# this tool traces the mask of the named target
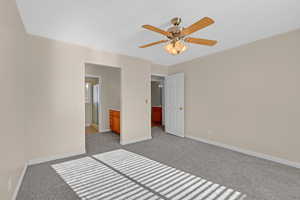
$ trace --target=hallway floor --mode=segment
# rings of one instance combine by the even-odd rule
[[[87,134],[98,133],[99,131],[93,126],[88,126],[86,127],[85,128],[85,133]]]
[[[49,162],[30,166],[27,170],[17,200],[70,200],[79,199],[76,195],[70,188],[55,172],[51,167],[51,164],[58,163],[68,160],[121,148],[147,157],[154,160],[212,181],[235,189],[247,194],[246,200],[296,200],[300,199],[300,169],[290,167],[228,150],[189,139],[185,138],[181,138],[165,133],[160,129],[156,127],[152,129],[152,140],[145,141],[123,146],[119,144],[119,135],[110,132],[106,133],[86,134],[86,146],[88,154]]]

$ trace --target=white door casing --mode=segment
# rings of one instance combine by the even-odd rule
[[[171,75],[166,77],[165,82],[165,129],[167,133],[173,134],[179,136],[184,137],[184,75],[183,73],[179,73],[177,74]]]

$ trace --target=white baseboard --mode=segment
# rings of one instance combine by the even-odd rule
[[[243,149],[233,146],[217,142],[205,139],[199,138],[192,136],[185,136],[188,138],[199,141],[205,143],[217,146],[224,148],[241,153],[249,155],[263,159],[271,161],[282,164],[300,169],[300,163],[291,161],[277,157],[272,156],[265,154],[252,151]]]
[[[112,130],[110,129],[102,129],[101,128],[100,133],[105,132],[110,132]]]
[[[28,165],[33,165],[42,163],[55,160],[69,157],[85,154],[87,152],[83,151],[82,152],[68,153],[63,154],[59,155],[52,156],[41,158],[33,159],[28,161]]]
[[[126,145],[135,143],[144,141],[149,140],[153,139],[152,138],[151,136],[149,137],[143,138],[135,140],[133,140],[129,142],[124,142],[121,140],[120,144],[122,145]]]
[[[16,200],[17,196],[19,191],[25,175],[27,168],[27,164],[26,162],[22,170],[21,174],[19,178],[15,189],[12,197],[12,200]]]

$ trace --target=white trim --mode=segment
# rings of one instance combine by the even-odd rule
[[[98,62],[91,61],[87,60],[85,60],[84,63],[84,68],[86,64],[96,65],[102,67],[108,67],[119,68],[120,70],[121,67],[117,65],[110,65],[102,64]]]
[[[112,130],[110,129],[102,129],[101,128],[100,133],[106,132],[110,132]]]
[[[300,163],[291,161],[277,157],[257,152],[251,151],[252,150],[247,150],[237,147],[221,143],[205,139],[199,138],[192,136],[185,136],[188,138],[199,141],[205,143],[217,146],[234,151],[252,156],[263,159],[271,161],[282,164],[300,169]]]
[[[135,140],[132,140],[128,142],[125,142],[121,141],[120,144],[122,145],[126,145],[135,143],[144,141],[149,140],[153,139],[152,138],[151,136],[149,137],[147,137]]]
[[[109,110],[119,111],[120,112],[121,111],[119,107],[119,109],[111,108],[111,107],[107,109],[107,112],[109,112]]]
[[[151,76],[155,76],[164,77],[168,76],[168,74],[164,74],[156,73],[151,73]]]
[[[57,155],[41,158],[33,159],[28,161],[28,166],[42,163],[55,160],[60,159],[61,159],[65,158],[79,155],[86,154],[86,152],[84,151],[80,152],[70,153],[68,153]]]
[[[19,191],[25,175],[27,168],[27,164],[26,162],[22,170],[21,174],[19,178],[15,189],[12,197],[12,200],[16,200],[17,196]]]
[[[99,75],[85,74],[85,77],[90,78],[98,78],[98,82],[100,85],[101,81],[101,76]]]

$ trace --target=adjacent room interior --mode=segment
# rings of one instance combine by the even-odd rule
[[[164,98],[165,100],[164,76],[151,75],[151,126],[160,128],[164,130]]]
[[[100,112],[100,81],[100,77],[98,77],[90,75],[86,75],[85,78],[85,133],[87,134],[96,133],[100,132],[100,122],[99,118]]]
[[[96,199],[115,200],[159,200],[300,200],[300,194],[300,58],[300,0],[254,1],[161,1],[133,1],[5,0],[0,0],[0,89],[1,93],[0,116],[1,129],[0,140],[1,163],[0,168],[0,200],[92,200]]]
[[[121,132],[120,128],[121,118],[120,111],[121,113],[121,72],[120,68],[104,66],[93,64],[85,63],[85,77],[84,81],[85,87],[85,132],[86,142],[90,141],[92,137],[92,139],[104,140],[106,137],[106,143],[110,142],[113,143],[120,143],[120,136]],[[99,145],[103,145],[103,143],[99,143]],[[86,148],[89,146],[86,143]]]

